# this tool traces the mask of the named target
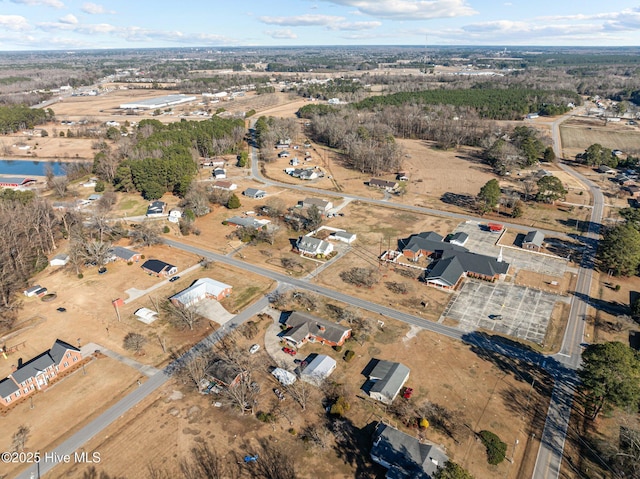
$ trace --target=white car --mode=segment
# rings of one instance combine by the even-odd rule
[[[249,350],[250,354],[254,354],[260,349],[260,345],[256,344],[253,344]]]

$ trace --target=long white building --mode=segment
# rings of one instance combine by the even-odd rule
[[[173,95],[170,95],[138,101],[130,103],[120,104],[119,109],[158,109],[185,103],[191,102],[196,100],[196,96],[189,96],[182,94],[177,94]]]

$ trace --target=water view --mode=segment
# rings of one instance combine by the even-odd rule
[[[64,175],[65,174],[63,169],[64,163],[62,162],[38,161],[28,160],[14,160],[0,159],[0,175],[25,176],[44,176],[47,167],[50,167],[56,176]]]

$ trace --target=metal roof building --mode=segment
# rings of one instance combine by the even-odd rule
[[[189,96],[181,94],[177,94],[175,95],[170,95],[128,103],[122,104],[118,107],[121,109],[154,109],[163,108],[197,100],[195,96]]]

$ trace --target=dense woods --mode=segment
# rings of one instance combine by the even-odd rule
[[[44,123],[54,118],[54,112],[50,109],[32,109],[21,104],[16,106],[0,106],[0,133],[5,134],[15,132],[22,129],[31,129],[36,125]]]
[[[206,157],[235,152],[245,133],[243,120],[228,120],[215,117],[205,121],[183,121],[165,125],[156,120],[142,120],[139,124],[133,144],[126,140],[121,141],[114,150],[101,151],[94,157],[94,172],[103,179],[113,183],[116,189],[124,191],[140,191],[146,199],[156,199],[170,191],[180,196],[184,196],[197,170],[197,160],[201,157]]]
[[[355,109],[374,109],[384,105],[423,104],[435,104],[473,107],[481,118],[508,120],[518,119],[531,112],[538,112],[546,105],[554,105],[557,112],[562,113],[568,111],[567,103],[581,104],[581,99],[575,92],[567,91],[555,91],[535,90],[519,88],[508,89],[488,88],[473,89],[433,90],[417,92],[404,92],[383,96],[377,96],[371,97],[354,104]]]

